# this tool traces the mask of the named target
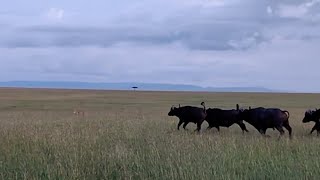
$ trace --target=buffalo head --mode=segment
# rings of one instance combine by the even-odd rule
[[[309,110],[305,112],[305,115],[302,121],[304,123],[306,123],[312,121],[316,121],[316,118],[314,114],[315,111],[311,110]]]
[[[176,116],[179,108],[177,108],[173,106],[172,106],[168,114],[168,116]],[[179,105],[180,107],[180,104]]]

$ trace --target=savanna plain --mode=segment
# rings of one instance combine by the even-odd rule
[[[0,93],[0,179],[7,179],[318,179],[320,175],[320,137],[308,134],[314,124],[303,124],[302,119],[306,109],[320,107],[320,94],[236,93],[170,92],[71,90],[26,89],[1,88]],[[293,138],[289,140],[288,131],[280,140],[278,131],[270,129],[266,132],[271,138],[262,137],[252,126],[245,122],[249,132],[244,134],[238,126],[234,125],[229,128],[221,128],[220,133],[216,129],[206,130],[208,124],[204,121],[200,135],[193,130],[197,127],[193,124],[187,125],[188,131],[177,129],[178,118],[167,115],[172,105],[187,105],[200,106],[201,101],[206,102],[207,107],[216,107],[226,109],[233,109],[238,102],[242,108],[262,106],[282,108],[290,112],[290,123],[293,129]],[[84,111],[85,115],[77,115],[73,114],[74,109]]]

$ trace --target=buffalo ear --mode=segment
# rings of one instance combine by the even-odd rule
[[[249,110],[251,110],[251,106],[249,106]]]
[[[181,107],[179,103],[179,109]]]
[[[239,110],[239,104],[236,104],[236,109]]]

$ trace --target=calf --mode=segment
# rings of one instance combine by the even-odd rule
[[[311,121],[315,122],[315,124],[310,133],[311,135],[313,132],[313,131],[317,130],[317,136],[319,136],[320,132],[320,110],[316,109],[317,110],[309,110],[305,112],[305,115],[302,121],[304,123],[311,122]]]
[[[234,124],[238,124],[242,130],[243,134],[245,132],[243,131],[249,132],[244,124],[242,119],[239,118],[239,112],[240,114],[239,106],[237,103],[237,109],[228,110],[224,110],[216,108],[210,109],[212,108],[210,108],[206,110],[207,115],[205,120],[208,122],[209,126],[207,129],[212,129],[210,128],[214,127],[218,129],[219,132],[220,130],[220,126],[223,127],[229,127]]]
[[[206,110],[204,102],[203,102],[200,104],[204,107],[202,108],[190,106],[186,106],[180,107],[180,103],[179,105],[179,108],[172,106],[168,114],[168,116],[175,116],[179,118],[179,122],[177,127],[178,131],[183,122],[183,127],[186,131],[186,128],[187,124],[191,122],[197,124],[197,129],[195,130],[199,132],[201,130],[201,126],[206,116]]]
[[[266,108],[260,107],[258,108],[251,109],[251,108],[244,110],[239,113],[239,118],[243,119],[244,120],[256,128],[262,135],[266,136],[266,130],[269,128],[275,128],[279,131],[281,136],[284,134],[283,126],[284,127],[289,131],[289,135],[291,138],[292,130],[292,129],[289,124],[289,116],[290,116],[288,111],[284,111],[276,108]]]

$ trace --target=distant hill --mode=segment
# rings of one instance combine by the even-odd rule
[[[0,87],[11,87],[34,88],[44,88],[67,89],[87,89],[110,90],[131,90],[131,87],[137,86],[139,90],[162,91],[197,91],[220,92],[277,92],[268,88],[260,87],[202,87],[193,85],[173,84],[149,83],[136,83],[132,82],[124,83],[100,83],[78,82],[71,82],[55,81],[51,82],[47,81],[10,81],[8,82],[0,82]]]

